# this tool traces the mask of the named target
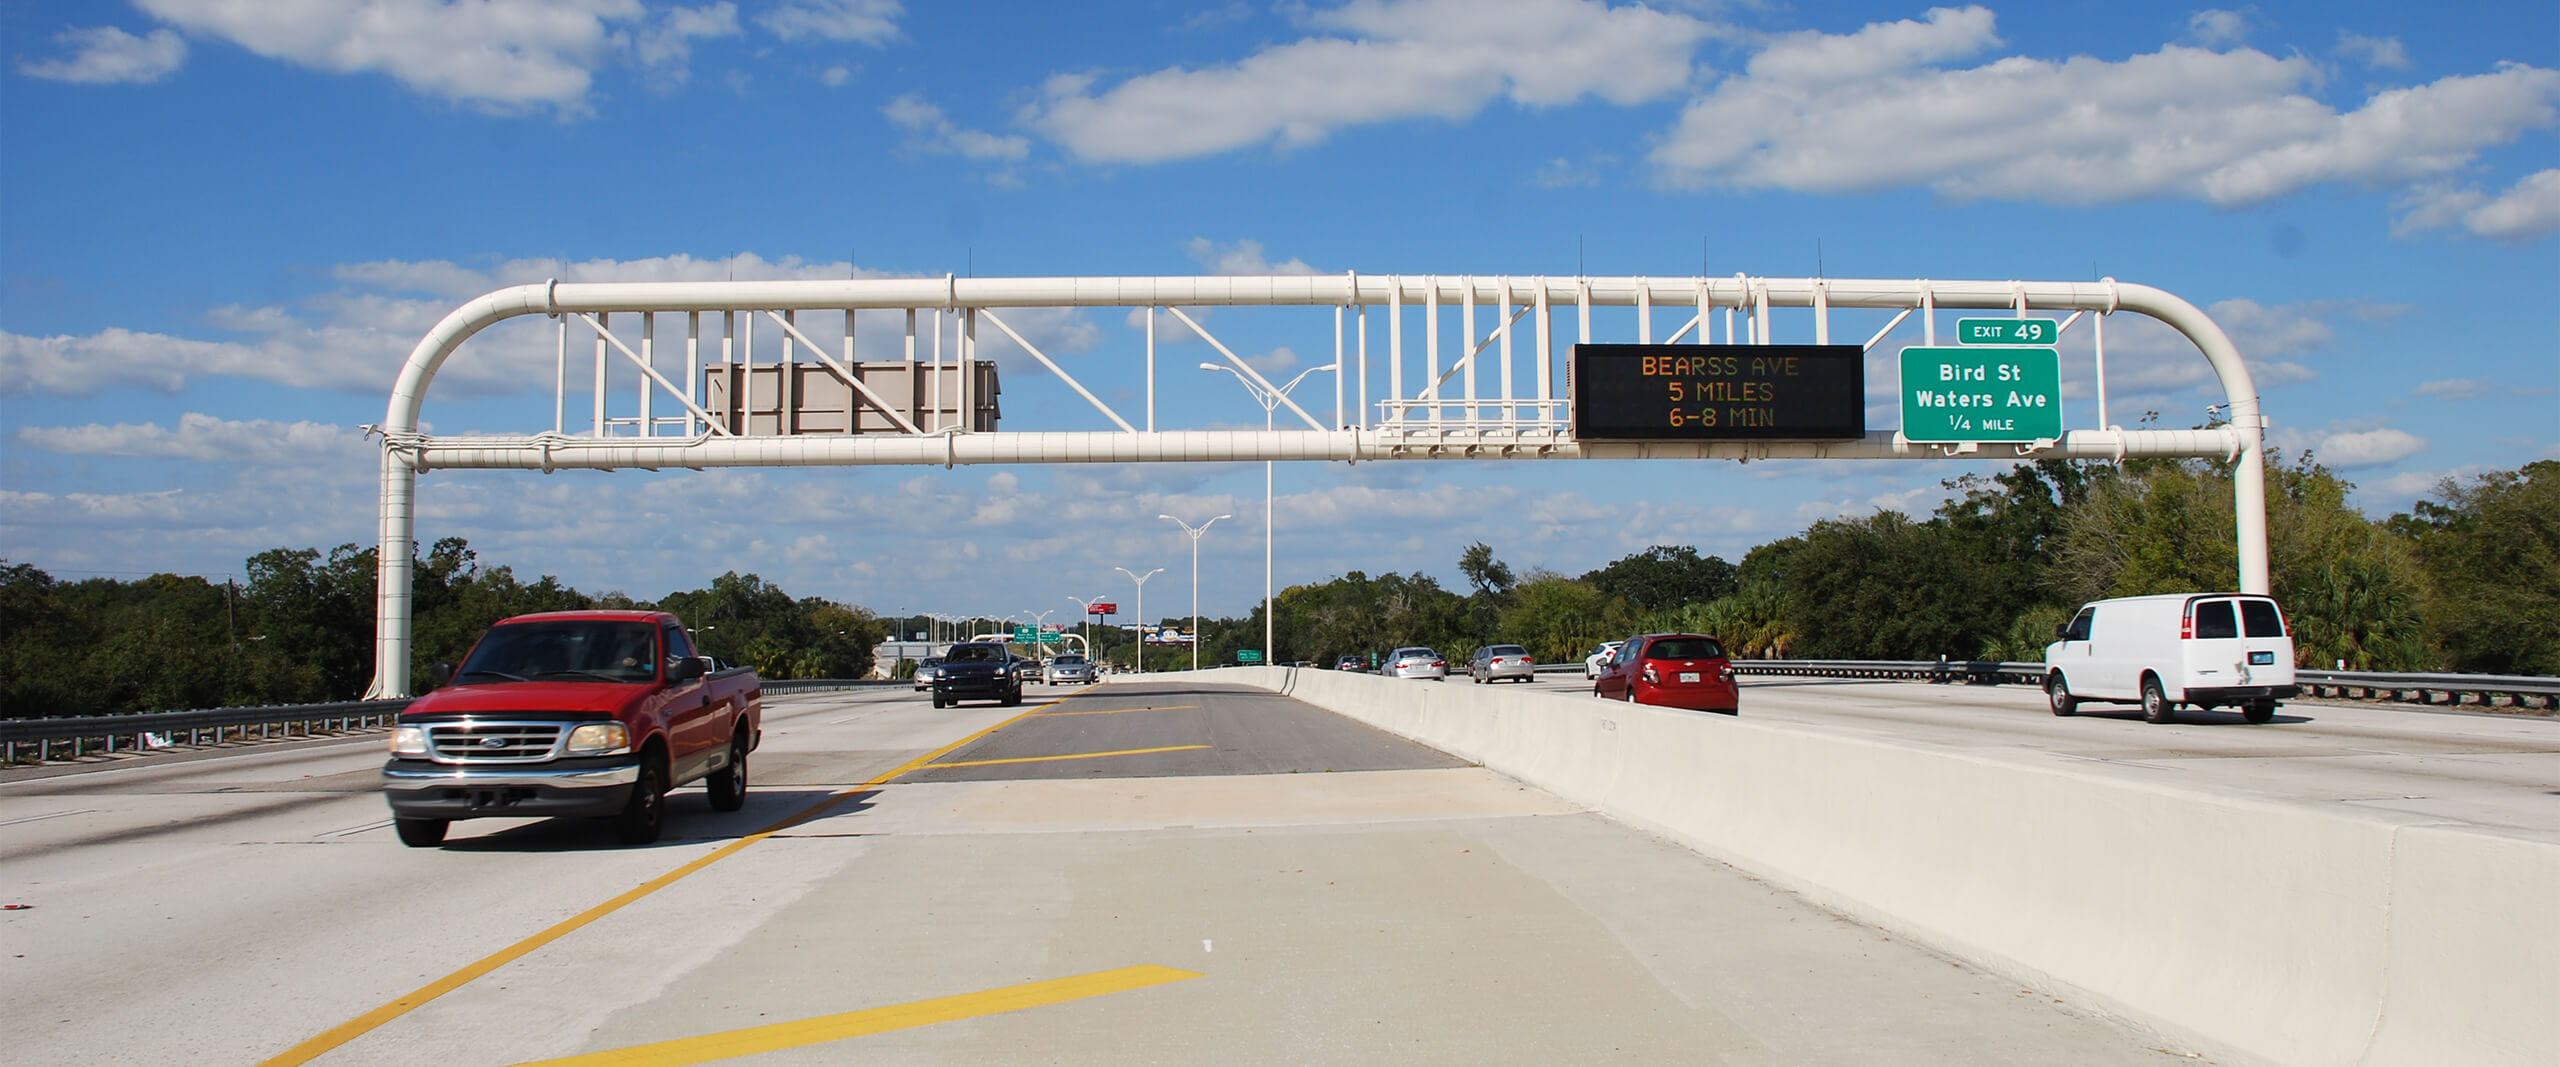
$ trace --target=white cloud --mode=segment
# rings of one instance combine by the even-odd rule
[[[915,135],[909,142],[910,147],[933,153],[954,154],[973,160],[1021,161],[1028,155],[1028,139],[1020,135],[998,135],[957,126],[948,119],[940,108],[927,102],[917,93],[910,92],[897,97],[881,108],[882,113],[897,125]]]
[[[2246,39],[2249,29],[2247,17],[2238,12],[2217,9],[2195,12],[2189,18],[2189,33],[2199,43],[2210,48],[2220,48],[2238,44]]]
[[[1255,276],[1274,275],[1312,275],[1320,272],[1300,259],[1292,257],[1278,264],[1271,263],[1261,242],[1250,239],[1241,239],[1231,244],[1221,245],[1203,237],[1194,237],[1185,245],[1187,255],[1211,274]]]
[[[2413,65],[2407,56],[2401,41],[2395,36],[2369,37],[2341,29],[2339,33],[2337,52],[2372,68],[2383,69],[2406,69]]]
[[[1611,7],[1595,0],[1525,0],[1497,5],[1464,0],[1355,0],[1340,7],[1307,13],[1304,20],[1321,34],[1271,46],[1233,65],[1199,69],[1175,67],[1138,75],[1096,93],[1097,76],[1076,73],[1053,78],[1023,117],[1078,157],[1089,161],[1147,163],[1197,157],[1265,143],[1286,147],[1313,144],[1348,126],[1417,118],[1464,120],[1498,98],[1529,108],[1558,107],[1593,96],[1623,107],[1676,92],[1691,78],[1691,50],[1711,29],[1695,19],[1638,5]]]
[[[73,54],[64,58],[18,62],[17,69],[28,77],[85,84],[149,83],[159,81],[182,66],[189,52],[183,39],[168,29],[156,29],[144,37],[136,37],[114,26],[74,28],[57,35],[53,40],[73,50]]]
[[[2560,231],[2560,169],[2547,169],[2525,177],[2495,199],[2476,189],[2447,182],[2423,184],[2406,192],[2395,205],[2403,212],[2393,225],[2393,236],[2406,237],[2425,230],[2456,228],[2474,236],[2517,242]]]
[[[1578,164],[1565,157],[1553,157],[1538,166],[1531,178],[1532,184],[1539,188],[1563,188],[1598,185],[1601,181],[1600,165],[1604,160],[1597,157],[1586,163]]]
[[[2317,456],[2324,465],[2337,470],[2350,470],[2386,465],[2423,451],[2429,445],[2425,439],[2398,429],[2382,428],[2372,430],[2336,433],[2323,438],[2316,447]]]
[[[22,427],[16,435],[21,444],[56,454],[279,465],[296,465],[343,460],[356,455],[369,455],[375,450],[356,428],[304,421],[288,423],[268,420],[226,420],[205,413],[184,413],[175,428],[151,424],[86,425],[73,427]]]
[[[2482,382],[2470,379],[2447,379],[2424,382],[2415,388],[2416,395],[2452,400],[2469,399],[2487,395],[2492,391]]]
[[[826,68],[820,75],[821,82],[830,87],[840,87],[848,83],[854,75],[854,68],[846,64],[835,64]]]
[[[887,276],[840,261],[823,263],[742,253],[720,259],[675,255],[629,260],[514,259],[477,269],[445,261],[380,261],[342,265],[329,271],[340,287],[285,305],[217,307],[203,313],[210,328],[246,336],[240,339],[210,340],[112,327],[86,336],[33,337],[0,331],[0,395],[36,392],[81,395],[120,385],[174,393],[197,379],[214,376],[363,393],[384,393],[419,338],[462,301],[502,287],[554,279],[566,282],[832,279]],[[475,337],[437,372],[436,389],[485,396],[550,388],[556,337],[548,322],[518,317]],[[1004,321],[1051,355],[1090,351],[1100,343],[1100,330],[1080,308],[1023,308],[1004,311]],[[903,318],[890,312],[859,318],[858,357],[885,358],[903,349]],[[1007,362],[1010,373],[1029,361],[1009,339],[991,328],[980,335],[980,356]],[[803,314],[802,329],[821,342],[841,337],[841,326],[820,326]],[[636,348],[636,330],[625,315],[609,324]],[[757,328],[765,344],[774,344],[779,329],[759,317]],[[616,358],[610,373],[625,381],[633,369]],[[586,352],[594,338],[572,336],[572,347]],[[661,340],[683,326],[660,321]],[[931,337],[919,336],[920,350],[930,352]]]
[[[904,13],[900,0],[788,0],[754,20],[786,42],[809,37],[879,46],[898,36],[897,18]]]
[[[2554,123],[2560,96],[2560,72],[2520,65],[2376,93],[2359,108],[2342,113],[2306,95],[2323,77],[2312,60],[2245,50],[2221,52],[2175,45],[2117,62],[2081,56],[2058,62],[2015,55],[1953,70],[1931,64],[1974,56],[1998,43],[1987,10],[1940,8],[1918,21],[1877,24],[1848,35],[1804,34],[1786,37],[1692,102],[1651,154],[1663,182],[1687,188],[1771,188],[1830,193],[1917,185],[1954,199],[2014,199],[2083,204],[2175,195],[2227,206],[2254,203],[2321,183],[2394,184],[2446,175],[2470,165],[2484,149]]]
[[[550,107],[566,115],[585,112],[594,73],[612,51],[618,27],[642,27],[647,13],[638,0],[492,0],[451,4],[436,0],[308,0],[292,4],[243,3],[232,0],[134,0],[145,11],[192,34],[224,39],[262,56],[335,73],[382,73],[419,92],[506,114]]]
[[[667,9],[657,23],[640,31],[633,40],[633,54],[640,64],[671,84],[681,84],[688,80],[692,40],[743,35],[734,3],[723,0],[719,3],[699,8],[674,7]]]

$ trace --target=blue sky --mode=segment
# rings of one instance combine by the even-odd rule
[[[372,540],[378,453],[356,427],[380,420],[393,371],[430,322],[480,291],[542,279],[1009,276],[1296,272],[1778,276],[2117,279],[2163,287],[2211,311],[2251,359],[2278,445],[2317,450],[2376,516],[2406,508],[2440,479],[2560,456],[2560,10],[2549,4],[2262,3],[2234,9],[2076,2],[1937,8],[1914,4],[1606,3],[1587,0],[902,5],[894,0],[570,0],[32,3],[0,10],[0,554],[65,576],[236,573],[254,551]],[[1261,595],[1262,503],[1254,464],[536,474],[438,471],[421,481],[419,537],[466,536],[488,561],[647,598],[735,569],[883,611],[1075,613],[1067,595],[1134,599],[1115,567],[1163,568],[1148,614],[1187,609],[1189,540],[1157,514],[1235,514],[1201,542],[1203,611],[1239,614]],[[1457,553],[1480,539],[1516,568],[1576,573],[1661,542],[1731,557],[1825,517],[1932,508],[1971,462],[1660,462],[1283,464],[1276,508],[1279,583],[1393,569],[1456,578]],[[426,415],[439,432],[547,430],[550,361],[496,340],[440,377]],[[2221,397],[2192,349],[2110,325],[2112,421],[2192,425]],[[1036,318],[1032,337],[1125,411],[1140,388],[1141,335],[1117,312]],[[1210,325],[1263,368],[1292,374],[1330,359],[1331,317],[1227,310]],[[1260,409],[1229,376],[1164,370],[1158,412],[1166,428],[1258,426]],[[1093,429],[1099,417],[1049,376],[1006,363],[1006,429]],[[2066,425],[2096,424],[2086,380],[2066,383]]]

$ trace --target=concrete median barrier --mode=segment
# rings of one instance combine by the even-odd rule
[[[2560,954],[2560,842],[2423,818],[2208,793],[1749,719],[1596,701],[1587,695],[1421,683],[1318,670],[1251,668],[1219,671],[1215,680],[1263,686],[1458,755],[1767,877],[1827,905],[2140,1023],[2273,1065],[2549,1064],[2560,1054],[2560,1018],[2547,1007]]]

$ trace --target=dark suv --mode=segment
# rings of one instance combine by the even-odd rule
[[[994,700],[1005,706],[1017,705],[1022,701],[1024,662],[1014,657],[1005,645],[992,641],[954,644],[945,654],[932,684],[933,707],[940,708],[955,705],[965,699]]]

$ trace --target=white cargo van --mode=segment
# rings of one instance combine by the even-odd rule
[[[2297,694],[2293,641],[2278,605],[2267,596],[2235,593],[2197,593],[2118,598],[2088,603],[2056,634],[2060,639],[2045,649],[2046,688],[2054,715],[2073,715],[2082,702],[2139,703],[2148,722],[2170,722],[2180,702],[2206,710],[2225,705],[2239,707],[2248,723],[2269,722],[2279,701]]]

